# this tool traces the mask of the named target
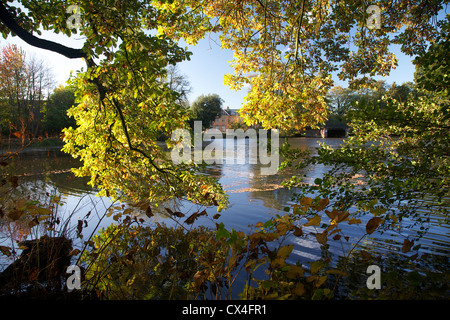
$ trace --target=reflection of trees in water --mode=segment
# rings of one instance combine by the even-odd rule
[[[250,198],[253,199],[261,200],[266,208],[274,209],[278,211],[281,211],[291,199],[294,192],[294,190],[282,189],[274,189],[276,190],[260,191],[253,191],[249,192],[250,194]]]
[[[448,270],[449,256],[435,255],[422,255],[417,261],[412,261],[405,256],[400,254],[392,253],[379,258],[368,259],[358,253],[354,253],[348,260],[340,256],[337,268],[347,272],[347,276],[340,278],[339,283],[338,298],[381,299],[448,299],[450,273]],[[371,264],[380,267],[381,289],[373,290],[368,289],[366,283],[368,278],[371,274],[367,274],[367,269]]]
[[[40,148],[38,149],[31,149],[21,153],[13,160],[10,166],[11,173],[19,177],[22,182],[31,187],[35,182],[39,183],[43,182],[47,185],[57,188],[59,192],[64,193],[69,192],[72,194],[81,196],[87,192],[91,192],[92,188],[86,184],[90,178],[78,178],[71,172],[71,168],[80,167],[80,161],[71,157],[70,155],[61,152],[59,148]],[[30,191],[33,191],[33,187]]]

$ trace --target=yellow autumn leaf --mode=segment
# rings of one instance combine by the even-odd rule
[[[292,251],[294,246],[292,245],[287,245],[280,248],[277,253],[277,257],[283,258],[284,259],[288,257]]]
[[[308,218],[307,217],[308,221],[304,226],[319,226],[319,225],[321,221],[321,217],[317,215],[316,215],[312,218]]]
[[[390,214],[390,219],[394,222],[392,223],[396,223],[394,224],[398,223],[398,219],[396,215],[392,214],[391,216]]]
[[[310,207],[312,205],[313,199],[309,197],[304,197],[300,199],[300,204],[306,207]]]

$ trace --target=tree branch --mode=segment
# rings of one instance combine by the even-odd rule
[[[82,49],[78,49],[67,47],[58,43],[36,37],[20,26],[14,19],[10,14],[2,2],[0,2],[0,21],[9,29],[17,35],[17,36],[30,45],[35,47],[52,51],[60,54],[70,59],[83,58],[87,57],[86,53]]]

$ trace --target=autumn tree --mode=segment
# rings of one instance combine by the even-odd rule
[[[367,24],[373,17],[365,1],[297,0],[270,1],[252,0],[213,1],[209,0],[139,1],[118,2],[111,0],[94,3],[87,1],[49,1],[21,0],[26,12],[7,2],[0,2],[1,30],[4,36],[14,33],[32,45],[60,53],[69,58],[83,58],[87,64],[87,71],[76,75],[72,82],[78,89],[76,95],[78,105],[70,110],[79,125],[77,129],[67,130],[65,150],[82,159],[85,165],[77,171],[77,175],[90,175],[92,184],[111,194],[122,193],[134,197],[143,196],[156,202],[173,196],[204,201],[206,195],[216,193],[218,186],[210,181],[197,182],[205,178],[174,166],[154,142],[156,133],[161,131],[168,136],[174,128],[183,128],[189,115],[177,102],[179,95],[159,80],[165,76],[167,66],[189,58],[190,53],[178,46],[176,42],[181,39],[192,45],[212,31],[220,34],[221,47],[234,51],[233,72],[223,79],[232,89],[240,89],[246,84],[252,85],[241,111],[248,125],[260,122],[264,128],[299,129],[324,122],[329,114],[325,96],[333,85],[332,72],[336,73],[341,80],[348,80],[351,87],[372,86],[374,76],[386,76],[397,65],[397,59],[390,49],[391,44],[400,45],[402,52],[411,55],[422,55],[436,38],[442,25],[436,18],[446,1],[379,1],[381,26],[374,28]],[[70,36],[77,33],[86,38],[82,48],[72,48],[33,36],[39,29],[50,30]],[[71,5],[79,5],[79,26],[71,26],[67,19],[77,19],[65,11]],[[212,198],[205,202],[212,204]]]
[[[2,49],[0,66],[1,72],[0,83],[2,95],[2,101],[4,106],[2,111],[4,116],[3,123],[3,131],[11,130],[22,137],[27,133],[33,138],[42,133],[41,120],[42,122],[42,111],[49,92],[53,86],[54,82],[52,73],[45,62],[33,56],[26,58],[26,53],[20,48],[14,45],[8,45]]]
[[[91,176],[90,184],[100,189],[100,194],[137,201],[143,199],[158,204],[168,199],[182,198],[206,205],[217,205],[220,210],[227,203],[225,194],[213,178],[196,174],[195,168],[186,165],[176,166],[157,143],[157,138],[161,133],[170,138],[172,130],[187,126],[188,112],[179,102],[181,93],[171,89],[169,84],[163,80],[167,75],[167,67],[189,58],[190,53],[180,47],[171,39],[163,35],[147,31],[156,29],[163,20],[168,23],[177,19],[177,15],[156,9],[151,1],[130,1],[124,2],[108,1],[96,2],[94,6],[90,1],[50,1],[46,2],[25,0],[21,2],[27,13],[8,3],[0,2],[1,30],[4,36],[14,33],[31,45],[56,52],[72,59],[83,58],[87,65],[87,72],[78,72],[71,80],[71,84],[77,88],[75,104],[68,112],[76,121],[77,127],[68,128],[64,131],[65,151],[82,160],[84,165],[74,170],[77,176]],[[86,39],[82,48],[72,48],[34,36],[39,28],[70,36],[77,33]],[[73,4],[80,10],[80,24],[75,26],[69,23],[74,16],[66,10]]]
[[[308,125],[313,126],[326,120],[328,113],[325,96],[333,86],[332,73],[337,73],[340,80],[348,80],[351,89],[374,84],[373,76],[386,76],[397,64],[397,58],[390,48],[390,44],[399,44],[403,53],[410,55],[422,54],[438,34],[440,22],[436,18],[446,1],[425,2],[421,1],[380,1],[376,3],[380,10],[380,28],[373,28],[367,24],[373,18],[366,1],[340,1],[306,0],[265,1],[255,0],[243,1],[180,0],[171,2],[158,2],[158,9],[180,16],[173,24],[164,22],[157,28],[161,33],[176,39],[182,38],[193,45],[208,32],[219,32],[222,47],[234,51],[234,59],[231,63],[234,72],[225,76],[225,82],[233,89],[240,90],[247,84],[252,85],[241,110],[246,122],[251,125],[259,121],[266,128],[276,127],[280,129],[301,129]],[[197,27],[195,31],[190,28],[194,23]]]
[[[2,130],[4,133],[11,130],[13,125],[16,132],[20,125],[19,120],[21,117],[23,120],[26,115],[25,109],[26,97],[26,89],[27,73],[25,59],[25,52],[15,46],[10,46],[2,48],[0,66],[1,70],[0,85],[2,97]]]

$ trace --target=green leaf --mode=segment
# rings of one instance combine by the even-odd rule
[[[220,240],[223,238],[228,239],[230,235],[229,231],[226,230],[223,222],[219,224],[216,231],[216,237],[219,241]]]

